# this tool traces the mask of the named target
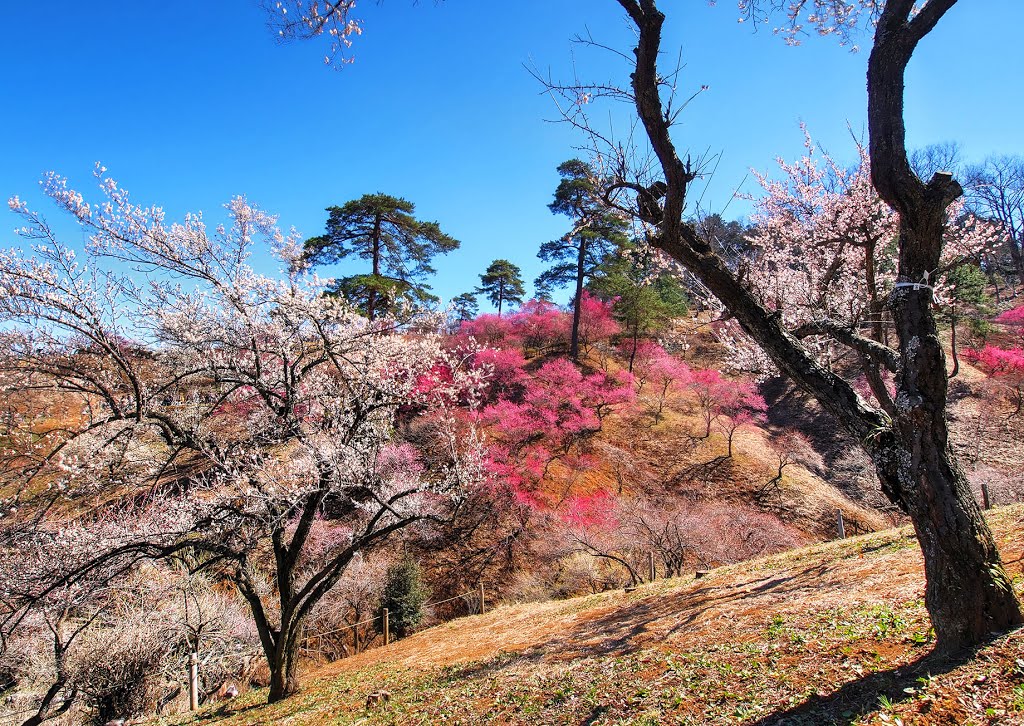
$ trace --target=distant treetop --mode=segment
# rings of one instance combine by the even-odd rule
[[[353,255],[371,262],[369,274],[359,274],[339,279],[333,290],[356,305],[371,319],[381,312],[391,311],[399,301],[406,300],[420,303],[435,300],[423,278],[436,272],[429,262],[435,255],[449,252],[459,247],[460,242],[442,232],[437,222],[421,222],[414,217],[415,205],[405,199],[379,193],[365,195],[342,205],[329,207],[326,234],[305,240],[303,260],[312,265],[335,264]]]

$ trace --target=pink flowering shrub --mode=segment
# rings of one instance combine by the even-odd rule
[[[631,379],[627,373],[584,373],[567,359],[557,359],[544,364],[531,376],[523,374],[515,378],[517,386],[523,386],[517,398],[502,398],[485,406],[480,415],[492,435],[488,467],[491,474],[510,483],[521,503],[540,504],[540,484],[547,476],[550,465],[556,460],[570,467],[584,467],[591,462],[583,444],[588,438],[600,431],[604,417],[616,407],[631,403],[635,397]]]
[[[584,291],[581,297],[580,306],[580,322],[579,333],[580,343],[583,349],[587,350],[597,342],[609,339],[621,333],[621,328],[612,315],[614,301],[604,301]]]
[[[1003,391],[1008,393],[1014,410],[1011,415],[1019,415],[1024,409],[1024,348],[1014,348],[1006,349],[991,345],[986,345],[982,350],[965,349],[962,354],[963,358],[985,371],[990,378],[1003,386]]]
[[[997,316],[996,322],[1005,325],[1024,326],[1024,305],[1020,305],[1007,311],[1006,311]]]
[[[564,504],[561,515],[562,520],[571,527],[587,528],[594,527],[605,529],[613,529],[619,526],[621,520],[618,514],[619,504],[614,494],[602,489],[590,493],[573,495]]]
[[[982,350],[971,349],[965,349],[962,354],[965,359],[984,370],[989,376],[1010,378],[1024,376],[1024,349],[1018,348],[1006,349],[991,345],[986,345]]]
[[[553,304],[545,301],[532,300],[523,304],[518,311],[501,317],[489,313],[462,323],[456,337],[461,339],[472,338],[479,344],[500,349],[518,348],[525,353],[546,353],[567,346],[572,322],[570,315]],[[598,305],[592,305],[588,318],[594,336],[608,329],[608,322],[614,324],[614,320],[606,320],[600,307],[602,303],[595,301]]]

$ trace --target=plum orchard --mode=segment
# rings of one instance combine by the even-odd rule
[[[238,197],[227,205],[230,223],[210,231],[198,214],[169,224],[160,208],[137,206],[100,167],[96,171],[105,199],[92,206],[55,174],[45,178],[44,191],[90,235],[83,260],[59,240],[43,218],[15,197],[9,206],[25,219],[21,235],[32,242],[29,250],[0,252],[0,314],[4,355],[0,372],[6,396],[40,396],[68,415],[43,418],[38,406],[24,405],[9,421],[7,461],[19,478],[6,505],[5,527],[26,540],[56,536],[69,500],[85,520],[103,521],[110,536],[78,555],[79,567],[40,577],[8,607],[8,625],[16,623],[34,601],[103,567],[111,578],[142,561],[190,552],[197,566],[233,583],[251,610],[271,674],[270,701],[295,691],[298,648],[309,612],[335,586],[352,560],[400,529],[447,513],[480,478],[480,461],[466,416],[457,424],[454,405],[471,406],[486,371],[465,368],[444,350],[429,321],[367,320],[333,297],[322,295],[321,281],[296,273],[280,280],[257,275],[245,262],[257,238],[266,237],[288,263],[302,251],[297,240],[280,235],[270,217]],[[398,430],[417,431],[417,448],[396,438]]]

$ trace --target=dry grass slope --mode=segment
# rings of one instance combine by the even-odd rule
[[[955,662],[929,656],[929,629],[922,601],[921,559],[911,532],[899,528],[717,569],[705,578],[660,581],[631,593],[615,592],[556,602],[501,607],[485,615],[461,619],[308,674],[304,692],[286,702],[264,707],[262,692],[250,693],[228,704],[206,708],[200,723],[228,726],[263,724],[481,724],[1024,724],[1024,631],[1014,631]],[[1015,587],[1023,591],[1024,506],[994,511],[990,517]],[[391,692],[390,703],[365,710],[366,694],[382,689]]]

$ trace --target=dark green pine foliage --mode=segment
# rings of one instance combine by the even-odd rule
[[[472,293],[467,292],[452,298],[451,303],[452,311],[456,322],[461,322],[473,319],[477,316],[478,310],[478,306],[476,296]]]
[[[665,330],[672,320],[687,315],[689,307],[685,288],[674,275],[658,271],[652,257],[655,252],[645,245],[630,245],[625,254],[609,259],[602,267],[601,274],[595,275],[587,288],[603,299],[614,299],[612,312],[631,341],[629,368],[631,373],[636,349],[639,339],[655,335]]]
[[[420,304],[436,301],[423,279],[436,271],[430,264],[433,257],[457,249],[461,243],[441,231],[437,222],[421,222],[414,217],[415,205],[405,199],[379,193],[362,196],[341,206],[329,207],[326,234],[308,239],[304,247],[304,259],[312,265],[331,265],[353,256],[370,261],[370,272],[339,279],[331,292],[342,295],[358,307],[372,320],[378,315],[393,311],[398,303],[404,300]]]
[[[610,211],[602,201],[599,191],[599,181],[589,165],[577,159],[563,162],[557,169],[561,179],[549,208],[554,214],[564,214],[572,220],[572,230],[561,238],[542,244],[538,256],[542,261],[555,263],[535,280],[535,285],[543,296],[547,296],[553,288],[574,284],[573,321],[569,356],[578,361],[579,351],[580,300],[587,280],[600,271],[603,263],[627,244],[626,230],[629,223]]]
[[[484,274],[480,275],[481,284],[476,290],[476,294],[485,294],[492,304],[497,305],[497,313],[500,318],[504,303],[522,304],[525,294],[520,268],[507,260],[499,259],[493,261],[488,267]]]
[[[385,607],[388,611],[390,632],[401,638],[412,632],[421,622],[424,614],[423,607],[430,593],[422,581],[420,567],[412,558],[406,558],[388,567],[386,582],[378,611],[379,619]],[[378,625],[382,628],[382,620],[378,619]]]

